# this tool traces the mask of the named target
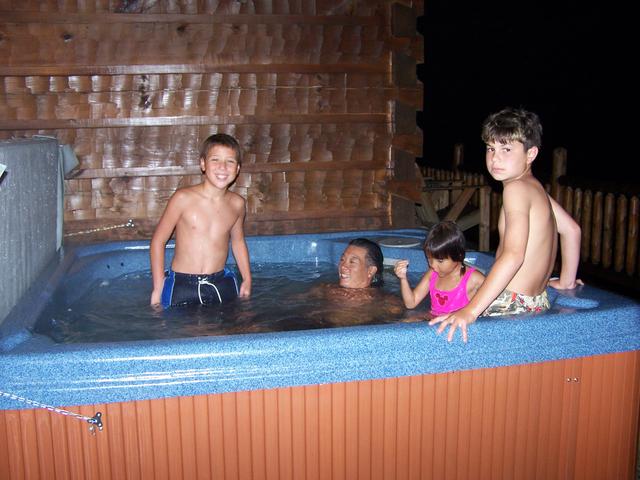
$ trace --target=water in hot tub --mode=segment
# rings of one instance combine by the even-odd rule
[[[54,295],[34,327],[35,332],[49,336],[56,342],[67,343],[105,342],[177,338],[323,328],[417,320],[424,316],[428,307],[424,303],[413,311],[405,311],[401,303],[398,280],[390,269],[385,269],[383,289],[348,290],[337,286],[337,267],[331,263],[307,264],[269,264],[252,264],[252,296],[247,299],[239,299],[220,306],[208,306],[178,307],[159,311],[149,306],[151,279],[149,272],[130,273],[113,279],[94,281],[84,293],[70,303],[65,300],[68,295],[64,288]],[[412,278],[413,285],[419,278]]]

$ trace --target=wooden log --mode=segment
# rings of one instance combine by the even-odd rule
[[[611,193],[607,193],[604,198],[604,206],[602,222],[603,227],[602,238],[602,264],[604,268],[610,268],[612,263],[613,251],[614,222],[615,220],[615,196]]]
[[[559,147],[553,150],[551,184],[551,195],[558,203],[562,203],[562,199],[561,195],[562,191],[562,187],[559,183],[559,178],[566,175],[567,165],[567,149]]]
[[[582,236],[581,249],[581,261],[585,263],[590,260],[591,236],[592,232],[593,200],[593,195],[591,190],[586,190],[584,194],[583,211],[581,227]]]
[[[565,191],[563,196],[563,200],[562,204],[567,213],[573,217],[573,208],[574,204],[573,199],[573,192],[574,194],[573,188],[569,186],[565,188]]]
[[[491,203],[490,226],[490,232],[498,232],[498,221],[501,207],[501,203],[502,197],[498,192],[492,191],[491,194]]]
[[[91,119],[35,119],[35,111],[28,114],[34,120],[0,120],[0,130],[35,130],[117,128],[125,127],[180,126],[232,125],[271,124],[304,124],[377,123],[387,124],[387,115],[382,113],[376,114],[338,114],[266,115],[190,116],[145,117]],[[419,151],[416,144],[412,149]]]
[[[459,143],[454,145],[453,157],[452,164],[452,168],[454,171],[461,170],[463,166],[464,160],[464,144]]]
[[[632,196],[629,202],[629,219],[627,235],[627,247],[625,269],[627,275],[634,275],[635,271],[640,271],[640,263],[638,263],[638,247],[639,235],[638,235],[640,220],[640,198],[637,196]]]
[[[479,231],[479,250],[482,251],[487,252],[491,250],[490,241],[490,226],[491,204],[491,188],[488,186],[482,186],[480,189],[479,212],[480,210]]]
[[[416,28],[416,12],[413,8],[397,3],[393,3],[391,7],[391,31],[393,36],[400,37],[411,37],[417,35]]]
[[[572,214],[575,221],[580,225],[582,221],[583,207],[583,194],[582,189],[576,188],[574,192],[574,197]]]
[[[348,25],[371,26],[380,24],[380,19],[375,16],[327,15],[285,15],[271,14],[267,15],[253,14],[248,15],[238,14],[207,15],[203,14],[151,14],[137,13],[133,14],[123,13],[102,13],[98,14],[25,12],[0,10],[0,17],[4,23],[80,24],[92,25],[98,21],[102,24],[128,24],[149,23],[154,24],[173,23],[181,25],[188,24],[223,24],[234,25],[238,24],[257,25]],[[415,14],[414,12],[413,35],[415,35]]]
[[[245,73],[263,74],[276,73],[292,73],[322,74],[331,73],[382,74],[387,72],[387,65],[373,63],[369,64],[360,63],[356,64],[345,63],[333,64],[281,63],[275,64],[246,64],[228,63],[216,65],[205,64],[196,62],[192,64],[186,63],[160,63],[152,62],[145,64],[128,64],[122,63],[107,65],[86,65],[82,64],[66,65],[0,65],[0,76],[89,75],[137,75],[160,74],[178,74]],[[416,85],[406,85],[407,88]]]
[[[470,187],[464,189],[461,194],[452,206],[447,214],[444,219],[450,221],[456,221],[466,205],[474,194],[477,188]]]
[[[602,245],[603,223],[603,194],[601,191],[597,191],[594,196],[593,201],[593,214],[591,240],[591,262],[595,265],[599,265],[602,257]]]
[[[625,246],[627,234],[626,232],[627,222],[627,198],[623,195],[619,195],[616,202],[615,231],[614,265],[614,270],[619,273],[623,270],[625,263],[625,256],[626,250]]]

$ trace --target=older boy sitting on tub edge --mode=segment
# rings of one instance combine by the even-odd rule
[[[483,123],[482,138],[486,145],[486,165],[491,176],[503,184],[503,203],[498,220],[499,242],[494,263],[485,281],[468,305],[450,314],[442,315],[431,320],[428,325],[441,324],[436,332],[440,333],[449,325],[448,342],[452,342],[455,332],[459,327],[464,343],[468,338],[467,327],[481,315],[489,316],[544,312],[551,307],[546,292],[547,285],[560,289],[572,289],[582,283],[576,276],[579,261],[581,233],[578,225],[566,211],[552,198],[547,194],[543,186],[533,175],[531,167],[541,145],[542,127],[536,114],[525,110],[508,108],[490,115]],[[558,233],[562,255],[562,265],[559,279],[549,281],[556,260]]]

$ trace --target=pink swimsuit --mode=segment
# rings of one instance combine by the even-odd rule
[[[466,267],[466,271],[459,283],[453,290],[440,290],[436,288],[436,283],[438,276],[436,272],[432,272],[429,283],[429,288],[431,303],[431,313],[436,316],[446,314],[454,311],[466,306],[469,302],[467,295],[467,284],[471,274],[475,269],[470,267]]]

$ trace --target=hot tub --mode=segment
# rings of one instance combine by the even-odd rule
[[[640,395],[640,303],[587,285],[570,292],[551,292],[553,310],[538,316],[481,319],[469,328],[469,343],[449,342],[424,323],[404,323],[296,331],[110,343],[60,344],[32,332],[32,325],[57,287],[81,274],[85,278],[109,278],[148,267],[148,242],[124,242],[66,248],[0,326],[0,393],[0,453],[0,478],[18,478],[37,467],[39,474],[67,472],[109,478],[124,476],[183,478],[218,476],[226,478],[324,478],[328,473],[338,478],[405,478],[417,472],[429,478],[579,478],[633,478]],[[248,243],[252,262],[336,262],[350,239],[361,235],[382,242],[386,263],[408,257],[413,273],[425,271],[425,259],[418,243],[425,237],[423,229],[302,235],[250,237]],[[19,399],[27,399],[91,416],[100,409],[106,429],[92,438],[76,419],[37,409]],[[493,261],[489,255],[469,251],[466,261],[486,270]]]

